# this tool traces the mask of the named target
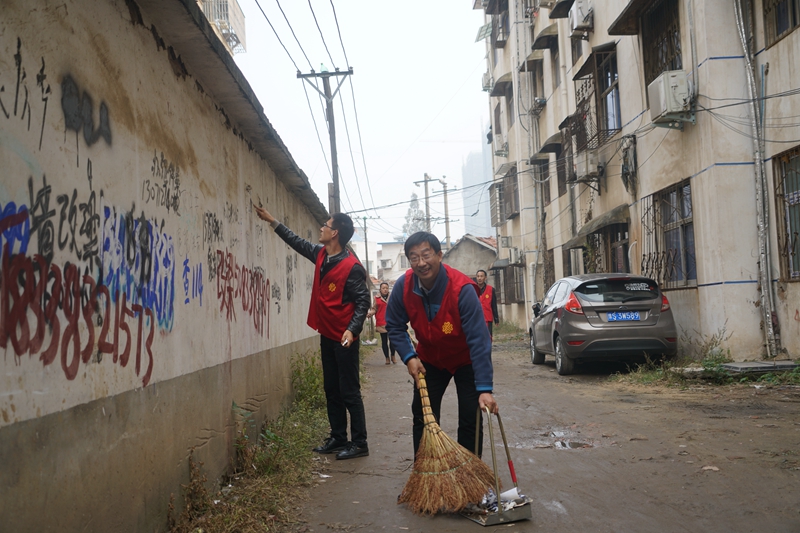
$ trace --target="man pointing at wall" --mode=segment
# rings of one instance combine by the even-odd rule
[[[370,306],[370,294],[366,284],[366,272],[358,259],[345,248],[354,232],[353,220],[346,214],[336,212],[320,229],[319,244],[314,244],[296,235],[264,209],[254,205],[257,215],[271,225],[278,236],[297,252],[316,264],[307,324],[320,333],[321,356],[328,417],[331,429],[330,437],[313,451],[324,454],[337,453],[336,459],[349,459],[369,455],[364,409],[359,380],[359,345],[358,338]],[[347,439],[347,412],[350,416],[351,441]]]

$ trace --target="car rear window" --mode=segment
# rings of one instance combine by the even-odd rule
[[[656,299],[659,295],[659,290],[657,284],[651,280],[639,278],[637,279],[614,279],[596,280],[584,283],[577,287],[574,292],[583,299],[589,302],[618,302],[639,301]]]

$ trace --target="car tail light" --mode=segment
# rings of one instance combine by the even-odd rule
[[[575,314],[579,314],[583,315],[584,313],[581,305],[574,293],[575,292],[570,292],[569,297],[565,305],[565,309],[569,312]]]
[[[675,343],[677,339],[674,337],[666,337],[666,341],[671,343]]]
[[[567,344],[571,346],[578,346],[584,343],[586,341],[582,340],[578,340],[574,341],[567,341]]]
[[[661,313],[670,309],[670,304],[665,294],[662,293],[662,298]]]

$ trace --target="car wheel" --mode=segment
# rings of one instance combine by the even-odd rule
[[[530,338],[530,344],[531,360],[532,364],[539,365],[544,364],[545,360],[545,354],[539,351],[535,347],[535,340],[533,335],[531,331]]]
[[[556,340],[555,350],[556,368],[559,375],[568,375],[573,373],[574,369],[574,361],[565,354],[562,340],[558,337]]]

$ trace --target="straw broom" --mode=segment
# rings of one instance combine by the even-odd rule
[[[468,504],[480,502],[489,489],[495,487],[495,476],[490,467],[474,454],[445,434],[435,420],[431,407],[424,375],[419,374],[419,390],[423,408],[424,424],[423,434],[410,477],[398,499],[398,503],[405,503],[414,514],[431,515],[441,512],[458,512],[464,509]]]

